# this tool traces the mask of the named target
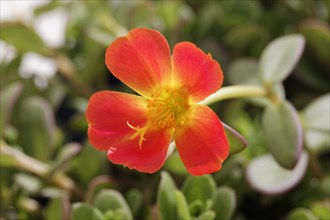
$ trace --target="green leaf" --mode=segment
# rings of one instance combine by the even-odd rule
[[[122,209],[125,213],[125,219],[129,220],[133,220],[132,214],[123,196],[118,192],[114,190],[106,189],[102,189],[97,195],[95,199],[95,206],[104,213],[105,212],[109,210],[113,210],[115,211],[118,209]]]
[[[285,169],[278,165],[272,156],[269,154],[264,155],[256,158],[251,161],[246,170],[246,176],[248,181],[252,187],[256,190],[265,194],[275,195],[283,193],[289,190],[295,186],[303,177],[307,168],[308,162],[308,154],[305,152],[303,152],[297,164],[294,169],[290,170]]]
[[[303,140],[302,131],[302,127],[297,113],[294,107],[287,101],[283,101],[278,103],[273,103],[267,106],[262,119],[262,124],[265,135],[266,141],[270,151],[273,155],[277,162],[282,166],[288,169],[292,169],[297,162],[300,156],[302,149]]]
[[[230,154],[234,154],[242,151],[246,148],[248,143],[247,142],[245,138],[232,128],[227,125],[224,123],[222,123],[224,127],[227,138],[229,142],[230,148]]]
[[[301,115],[305,131],[305,142],[307,147],[312,151],[320,153],[328,151],[330,148],[330,138],[329,134],[330,130],[330,94],[328,93],[316,99],[312,102],[303,110]]]
[[[1,33],[1,40],[3,40],[8,43],[16,47],[17,50],[23,53],[26,52],[31,51],[46,55],[50,54],[50,50],[45,44],[42,40],[32,28],[28,27],[21,23],[13,22],[2,22],[1,25],[0,29]]]
[[[104,215],[104,220],[126,220],[127,218],[127,216],[125,210],[121,209],[116,209],[115,211],[111,210],[106,211]]]
[[[297,208],[295,209],[291,212],[290,213],[287,219],[288,220],[315,220],[316,218],[310,210],[305,208]]]
[[[71,216],[72,220],[82,220],[86,219],[91,220],[103,220],[103,215],[100,210],[99,210],[93,206],[83,203],[75,203],[73,206],[72,210],[72,214]]]
[[[21,188],[30,193],[37,193],[41,188],[41,184],[42,186],[40,179],[37,178],[37,177],[24,173],[19,173],[14,175],[14,182],[21,187]]]
[[[198,217],[197,219],[200,220],[211,220],[215,219],[216,215],[216,213],[212,210],[207,210],[207,211],[203,213],[199,216]]]
[[[62,219],[66,219],[64,218],[65,214],[65,210],[63,202],[63,198],[58,198],[51,200],[47,205],[47,206],[45,214],[45,219],[47,220]]]
[[[74,157],[79,153],[81,149],[81,145],[78,143],[77,143],[71,142],[73,143],[68,143],[61,147],[58,153],[57,152],[56,158],[53,164],[52,163],[51,171],[49,172],[53,172],[56,170],[65,170],[69,164],[69,163],[73,157]]]
[[[324,201],[320,202],[315,202],[311,207],[311,209],[314,215],[321,220],[326,220],[330,219],[330,202],[328,201]]]
[[[305,41],[302,35],[295,34],[290,35],[278,38],[268,44],[261,54],[260,63],[260,73],[263,78],[266,82],[271,82],[271,83],[283,81],[291,72],[295,66],[298,62],[303,52]]]
[[[240,24],[236,25],[225,32],[224,39],[225,43],[230,47],[234,49],[240,50],[244,50],[249,49],[253,50],[262,48],[266,43],[267,41],[267,33],[264,27],[257,25],[254,23],[252,23],[245,22]]]
[[[329,197],[330,197],[330,175],[328,174],[327,176],[322,179],[320,187],[322,193],[323,193]]]
[[[235,191],[232,189],[228,187],[220,187],[216,192],[216,193],[214,197],[214,203],[213,210],[215,211],[216,215],[215,220],[227,220],[231,219],[232,216],[236,207],[236,200]]]
[[[55,130],[56,130],[54,113],[49,103],[45,100],[37,96],[33,96],[25,99],[20,109],[19,114],[19,123],[17,126],[20,132],[19,135],[19,144],[23,147],[25,152],[29,155],[34,157],[39,160],[46,161],[49,157],[51,153],[51,150],[54,145],[55,137]]]
[[[186,175],[188,174],[187,170],[182,161],[177,151],[175,151],[166,161],[164,165],[164,168],[172,173],[180,175]]]
[[[205,205],[208,199],[212,199],[214,194],[216,191],[216,185],[211,175],[204,175],[202,176],[189,176],[185,181],[183,184],[182,188],[182,192],[183,192],[187,200],[188,204],[189,204],[197,200],[203,201],[201,202]]]
[[[181,191],[177,190],[176,189],[175,194],[176,203],[177,209],[176,207],[177,213],[176,219],[185,220],[190,220],[191,218],[188,205],[186,199]]]
[[[216,22],[216,19],[222,15],[223,13],[224,15],[223,8],[216,2],[211,2],[208,4],[202,5],[204,6],[200,8],[197,15],[198,17],[196,20],[196,32],[198,36],[199,37],[203,37],[213,26]]]
[[[259,67],[258,63],[255,59],[251,59],[243,58],[244,59],[239,59],[231,63],[228,70],[228,78],[231,83],[235,85],[236,84],[251,85],[261,86],[264,87],[263,82],[261,77],[259,73]],[[282,83],[277,83],[273,85],[272,86],[273,92],[281,99],[285,99],[285,92]],[[269,103],[269,99],[268,99],[264,97],[251,97],[247,100],[251,101],[256,104],[263,106],[267,105]]]
[[[105,212],[104,215],[104,219],[102,220],[114,220],[115,218],[115,214],[113,210],[109,210]]]
[[[205,204],[200,200],[196,200],[190,203],[189,204],[188,209],[189,207],[189,211],[191,215],[191,216],[196,217],[200,215],[205,209]]]
[[[330,149],[330,144],[329,146],[330,140],[329,132],[327,132],[311,129],[306,129],[305,132],[304,137],[306,146],[312,151],[317,153],[320,154],[328,152]]]
[[[325,64],[329,64],[328,63],[330,59],[330,53],[329,49],[330,45],[330,32],[329,25],[326,23],[316,19],[314,20],[307,20],[300,24],[299,29],[299,30],[304,36],[306,40],[306,47],[311,50],[312,54],[314,54],[316,59],[319,60]]]
[[[312,102],[303,110],[302,114],[304,122],[304,125],[309,129],[319,130],[327,132],[330,132],[330,122],[329,124],[330,118],[330,93],[328,93],[316,99]]]
[[[158,190],[157,197],[157,206],[160,219],[166,220],[169,219],[175,219],[176,217],[176,204],[175,195],[176,187],[174,182],[171,177],[167,172],[163,171],[161,173],[161,179]]]
[[[18,159],[15,156],[15,154],[19,154],[22,153],[21,151],[12,147],[7,145],[8,144],[3,141],[4,140],[0,140],[0,152],[1,158],[0,163],[1,167],[17,167],[19,163]],[[12,148],[14,153],[13,153],[10,151]]]
[[[131,211],[132,211],[133,216],[136,217],[141,209],[143,205],[143,194],[142,192],[138,190],[133,188],[134,189],[130,189],[126,194],[126,199]]]
[[[23,85],[21,83],[17,82],[9,85],[1,89],[0,102],[0,133],[3,134],[3,130],[5,125],[10,121],[11,113],[15,104],[23,89]]]
[[[229,81],[233,84],[256,85],[263,85],[262,80],[259,74],[259,68],[257,60],[253,59],[243,59],[243,58],[235,61],[231,63],[228,69],[228,77]]]
[[[179,22],[183,20],[187,20],[191,18],[193,14],[190,8],[191,7],[188,7],[180,1],[159,1],[159,4],[156,5],[156,12],[157,14],[164,23],[164,25],[168,28],[164,29],[170,30],[176,26]]]
[[[80,154],[75,157],[75,167],[74,171],[77,173],[81,181],[87,184],[92,178],[101,173],[105,166],[105,162],[106,162],[103,152],[97,150],[87,142],[83,145]],[[90,161],[94,161],[91,164]],[[88,164],[88,166],[85,165]]]

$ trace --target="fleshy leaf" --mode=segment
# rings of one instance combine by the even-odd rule
[[[283,81],[291,72],[299,60],[299,59],[303,52],[305,41],[302,35],[294,34],[278,38],[268,44],[264,50],[261,55],[260,62],[260,73],[263,78],[266,82],[271,82],[271,83]]]
[[[306,39],[306,47],[311,50],[312,53],[316,55],[316,59],[321,60],[323,63],[328,64],[330,57],[330,53],[329,49],[330,45],[330,29],[328,24],[319,20],[314,19],[316,20],[307,20],[300,24],[299,27],[299,31],[303,34]]]
[[[181,191],[177,190],[176,189],[175,194],[177,210],[177,215],[176,219],[187,220],[191,219],[191,218],[188,206],[186,199],[184,195]]]
[[[262,85],[262,80],[259,74],[258,75],[259,69],[258,62],[254,59],[240,59],[231,63],[228,70],[228,77],[229,81],[233,84],[256,85]]]
[[[303,152],[297,164],[294,169],[290,170],[285,169],[278,165],[278,164],[270,154],[263,155],[251,161],[246,170],[246,176],[248,181],[252,187],[256,190],[265,194],[269,194],[274,195],[283,193],[289,190],[295,186],[303,177],[305,173],[308,163],[308,154],[305,152]]]
[[[19,112],[19,123],[17,126],[20,131],[19,136],[19,141],[20,145],[24,148],[24,152],[40,160],[45,161],[47,160],[51,153],[52,147],[54,146],[56,125],[55,127],[55,118],[53,110],[50,105],[47,101],[39,97],[34,96],[28,98],[23,102]]]
[[[328,200],[323,201],[315,202],[311,207],[311,209],[314,215],[320,219],[324,220],[329,219],[330,219],[330,201]]]
[[[328,174],[327,176],[323,178],[323,181],[322,179],[320,186],[322,194],[323,193],[329,197],[330,197],[330,175]]]
[[[247,59],[242,58],[235,61],[230,64],[228,71],[228,78],[231,83],[235,85],[236,84],[263,86],[263,82],[262,78],[259,73],[259,67],[258,62],[254,59]],[[272,87],[274,94],[281,99],[285,99],[285,93],[284,86],[280,83],[275,83]],[[264,106],[268,104],[270,100],[264,97],[249,97],[248,100],[258,105]]]
[[[85,143],[82,148],[80,153],[76,156],[75,161],[75,166],[76,164],[74,171],[78,176],[80,181],[86,184],[94,177],[98,174],[102,173],[102,171],[106,165],[106,159],[104,156],[103,152],[99,151],[96,151],[89,143]],[[91,164],[90,161],[94,161]],[[90,164],[87,167],[86,164]]]
[[[216,191],[216,185],[211,175],[204,175],[202,176],[189,176],[185,181],[182,187],[182,190],[187,200],[188,204],[189,204],[197,200],[199,200],[203,202],[204,205],[206,203],[208,199],[212,199],[214,194]]]
[[[116,220],[127,219],[127,216],[125,210],[121,209],[116,209],[115,211],[111,210],[106,211],[104,215],[104,219],[102,220]]]
[[[330,118],[330,93],[328,93],[316,99],[312,102],[305,108],[303,112],[303,116],[304,122],[307,128],[309,128],[317,130],[322,130],[326,132],[330,132],[330,122],[329,124]]]
[[[42,185],[41,180],[37,178],[34,176],[24,173],[19,173],[14,175],[14,179],[15,183],[27,192],[32,193],[36,193],[41,190]]]
[[[251,51],[257,51],[263,46],[267,43],[267,33],[266,35],[267,30],[263,27],[262,26],[247,22],[243,23],[235,26],[226,31],[224,38],[225,43],[231,48],[242,51],[249,49]]]
[[[269,149],[278,163],[282,166],[288,169],[292,169],[297,162],[300,156],[302,149],[303,145],[302,126],[299,119],[298,114],[295,109],[288,101],[283,101],[278,103],[273,103],[267,106],[263,115],[262,122],[263,129],[265,134],[266,141]]]
[[[198,216],[203,212],[204,208],[205,210],[204,205],[201,200],[196,200],[193,202],[189,203],[189,211],[191,215],[195,217],[196,216]]]
[[[171,177],[167,172],[163,171],[161,173],[161,179],[157,195],[157,203],[158,211],[160,219],[166,220],[169,219],[175,219],[176,217],[176,202],[175,195],[176,187],[174,182]]]
[[[53,163],[51,168],[52,172],[56,170],[65,170],[67,166],[68,166],[71,159],[78,154],[81,150],[81,145],[78,143],[73,142],[69,143],[65,144],[67,145],[62,146],[57,154],[57,156],[55,159],[54,163]]]
[[[5,23],[1,23],[1,40],[3,40],[8,43],[11,44],[16,47],[17,50],[21,52],[26,52],[31,51],[39,53],[46,55],[50,53],[50,50],[45,44],[42,40],[32,28],[28,27],[21,23],[13,22],[3,22]],[[24,38],[21,37],[24,36]]]
[[[246,148],[248,143],[247,143],[246,139],[242,136],[236,131],[232,128],[224,123],[222,123],[224,127],[227,138],[229,143],[230,149],[230,154],[234,154],[240,152]]]
[[[72,214],[71,219],[74,220],[80,220],[84,219],[95,220],[103,220],[103,215],[100,210],[95,207],[88,204],[82,203],[75,203],[73,206],[72,210]]]
[[[214,204],[213,209],[216,213],[216,215],[215,220],[227,220],[231,219],[232,216],[236,207],[236,198],[235,191],[232,189],[228,187],[220,187],[219,190],[218,188],[214,197]]]
[[[1,116],[0,125],[0,133],[3,134],[3,129],[6,124],[10,119],[11,113],[13,109],[15,103],[22,92],[23,88],[23,84],[16,82],[18,83],[13,83],[1,89],[0,102],[0,118]]]
[[[303,122],[305,133],[305,142],[307,147],[313,151],[321,153],[329,150],[330,136],[329,137],[330,127],[330,94],[328,93],[316,99],[309,104],[303,111],[301,115]]]
[[[132,211],[133,216],[136,217],[143,205],[143,196],[142,192],[138,190],[133,188],[134,189],[130,189],[126,194],[126,199],[131,211]]]
[[[199,216],[198,216],[197,220],[213,220],[215,218],[216,214],[213,210],[208,210],[204,212]]]
[[[315,220],[316,218],[310,210],[305,208],[297,208],[290,212],[290,213],[287,219],[290,220]]]
[[[129,220],[133,220],[132,214],[125,200],[122,195],[118,192],[114,190],[109,189],[105,189],[101,191],[100,191],[96,197],[95,200],[95,206],[104,213],[109,210],[111,210],[115,211],[119,209],[123,210],[125,214],[125,219]]]
[[[45,218],[46,220],[61,219],[66,219],[70,216],[65,216],[68,215],[67,210],[65,206],[68,205],[70,205],[69,200],[68,198],[56,198],[48,202],[45,214]]]
[[[164,168],[172,173],[180,175],[184,175],[188,174],[187,170],[184,165],[178,153],[176,152],[174,152],[166,161],[164,165]]]
[[[329,132],[325,132],[317,130],[310,129],[306,129],[304,135],[305,143],[308,148],[309,149],[313,151],[313,152],[320,153],[328,152],[330,149],[330,144],[329,146],[330,140]]]

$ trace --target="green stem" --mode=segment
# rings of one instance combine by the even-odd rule
[[[326,174],[321,165],[317,157],[317,155],[315,155],[315,153],[310,150],[308,150],[310,166],[313,173],[315,177],[321,180],[325,177]],[[305,149],[307,149],[306,147]]]
[[[198,104],[208,105],[222,100],[234,98],[250,97],[255,96],[265,96],[267,95],[267,91],[262,87],[258,86],[242,85],[237,85],[239,86],[232,86],[224,87],[219,90],[202,101]]]
[[[57,186],[61,188],[69,191],[74,192],[75,190],[74,182],[67,176],[60,172],[55,173],[50,177],[48,176],[50,168],[48,165],[27,155],[20,151],[16,149],[5,144],[4,142],[0,141],[0,154],[3,159],[0,164],[6,166],[10,167],[14,167],[25,171],[33,173],[45,179],[47,179]]]

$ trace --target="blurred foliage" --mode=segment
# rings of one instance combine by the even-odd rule
[[[59,8],[69,14],[65,33],[65,42],[59,47],[50,47],[37,33],[33,25],[22,21],[1,21],[1,42],[13,46],[15,53],[11,59],[1,59],[1,118],[0,122],[1,142],[0,185],[1,219],[108,219],[239,219],[269,220],[282,219],[298,220],[305,219],[330,219],[330,177],[329,172],[330,134],[329,122],[330,58],[330,0],[271,0],[161,1],[146,0],[136,1],[68,1],[54,0],[33,10],[35,19]],[[224,85],[239,84],[263,86],[267,89],[268,98],[253,98],[225,101],[211,106],[224,122],[239,132],[249,143],[245,150],[245,140],[238,136],[241,141],[235,142],[236,132],[227,127],[228,134],[238,146],[231,151],[243,151],[228,158],[220,171],[214,174],[197,177],[189,176],[175,151],[169,158],[162,171],[150,175],[136,172],[108,162],[105,154],[94,149],[89,143],[87,137],[87,124],[84,115],[89,96],[95,91],[104,90],[132,91],[110,74],[104,63],[105,48],[117,37],[136,27],[147,27],[159,30],[168,40],[171,47],[181,41],[191,41],[207,52],[221,64],[225,77]],[[35,53],[56,63],[55,75],[47,80],[46,86],[41,86],[38,71],[27,77],[21,70],[23,59],[30,53]]]

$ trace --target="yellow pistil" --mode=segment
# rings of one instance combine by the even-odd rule
[[[150,97],[146,98],[148,107],[147,114],[148,120],[146,124],[141,129],[139,126],[135,127],[128,123],[126,124],[136,132],[129,138],[132,139],[139,137],[139,145],[141,149],[142,144],[145,140],[144,136],[146,132],[150,129],[154,130],[167,129],[174,129],[176,122],[182,122],[178,120],[189,107],[187,91],[183,88],[162,88],[155,91]]]

